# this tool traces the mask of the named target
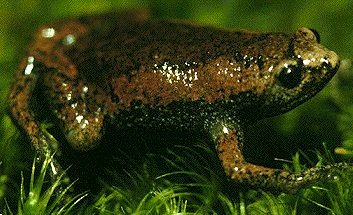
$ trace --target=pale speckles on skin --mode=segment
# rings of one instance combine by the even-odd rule
[[[68,135],[70,136],[70,140],[75,137],[74,132],[70,132],[73,128],[80,129],[84,129],[90,125],[96,123],[100,123],[100,119],[97,119],[101,113],[101,107],[90,106],[85,101],[93,96],[89,86],[83,82],[80,82],[76,85],[58,75],[51,79],[50,80],[54,82],[50,82],[51,86],[57,86],[54,92],[50,94],[57,102],[62,104],[66,104],[66,108],[59,109],[55,109],[55,105],[52,106],[54,107],[53,111],[58,118],[63,121],[67,122],[69,129]],[[56,99],[60,98],[60,102]]]
[[[72,34],[68,34],[70,35],[65,36],[62,41],[63,44],[67,46],[72,45],[76,42],[76,37]]]
[[[86,111],[85,111],[82,113],[83,115],[81,115],[80,116],[77,112],[76,114],[76,118],[75,119],[78,125],[80,125],[81,129],[84,129],[89,123],[90,125],[90,121],[86,118],[83,116],[84,115],[85,115],[86,115]],[[91,120],[94,122],[98,122],[100,120],[96,117],[95,117]],[[99,115],[101,109],[100,108],[96,111],[95,112],[96,114],[94,115]]]
[[[207,65],[203,69],[205,72],[201,75],[205,75],[204,82],[209,84],[214,89],[222,89],[223,92],[218,92],[214,99],[210,97],[210,102],[216,98],[216,97],[220,97],[224,99],[228,99],[230,95],[235,95],[241,92],[250,92],[256,90],[259,95],[265,90],[265,84],[269,82],[262,81],[268,79],[271,75],[270,71],[267,70],[259,71],[256,65],[252,61],[246,69],[243,62],[237,62],[230,58],[220,57],[213,60]],[[211,73],[207,73],[207,71],[214,71]]]
[[[306,66],[310,64],[311,62],[315,64],[319,63],[320,64],[324,63],[329,64],[329,60],[325,57],[323,58],[317,58],[305,59],[303,60],[303,64]]]
[[[224,134],[228,134],[229,132],[227,127],[225,126],[223,126],[223,130],[222,128]]]
[[[87,86],[83,86],[83,93],[87,93],[88,91],[88,87]]]
[[[310,64],[312,62],[318,61],[318,60],[322,63],[323,62],[329,62],[323,58],[320,58],[320,61],[319,59],[315,58],[310,58],[312,59],[307,59],[303,60],[303,64],[306,66]]]
[[[84,117],[81,115],[79,115],[76,117],[76,121],[79,123],[81,123],[81,122]]]
[[[99,143],[98,139],[100,138],[103,119],[102,109],[97,106],[95,110],[89,109],[86,103],[74,103],[63,112],[64,115],[67,116],[65,134],[68,141],[74,148],[79,148],[82,150],[87,150],[95,147]],[[89,89],[87,86],[83,85],[81,92],[75,94],[82,96],[83,92],[82,91],[87,88],[87,90]],[[88,97],[87,93],[90,93],[88,92],[84,95]]]
[[[239,66],[230,70],[228,67],[220,67],[220,64],[218,63],[217,62],[216,66],[218,69],[218,75],[224,75],[228,76],[228,74],[230,78],[237,77],[235,76],[240,76],[241,71],[241,67]],[[229,64],[232,68],[234,64],[230,62]],[[240,79],[236,80],[239,81],[239,80]],[[238,75],[235,75],[236,74]]]
[[[74,93],[72,85],[69,84],[65,82],[62,82],[59,90],[60,90],[62,97],[62,102],[70,102],[72,98]]]
[[[191,68],[187,70],[183,70],[178,66],[180,65],[174,65],[168,62],[164,62],[162,65],[154,64],[154,68],[153,72],[156,73],[160,73],[162,76],[161,80],[162,82],[164,78],[169,84],[181,83],[185,86],[188,87],[192,87],[194,81],[198,80],[198,76],[197,71],[194,70],[196,69]],[[185,62],[186,67],[190,67],[192,63],[193,67],[194,66],[198,64],[196,62],[188,63],[190,62]]]
[[[69,102],[72,98],[72,92],[71,90],[68,94],[67,92],[66,98]]]
[[[310,61],[309,59],[305,59],[304,61],[303,59],[303,64],[306,65],[307,65],[311,62]]]
[[[262,77],[263,80],[269,80],[271,78],[271,74],[274,67],[273,66],[272,64],[267,70]]]
[[[57,31],[53,28],[46,28],[41,31],[41,35],[45,38],[51,38],[55,36],[56,32]]]
[[[81,128],[84,128],[90,123],[89,120],[88,120],[81,115],[80,115],[76,117],[76,120],[79,116],[81,120],[82,121],[78,122],[80,124]]]
[[[65,53],[66,50],[76,43],[77,39],[78,38],[83,35],[88,31],[87,27],[74,21],[70,21],[69,23],[52,24],[48,24],[42,27],[36,32],[34,41],[31,45],[28,51],[35,57],[36,61],[45,64],[49,68],[56,68],[60,72],[71,78],[76,78],[78,73],[76,66],[71,61]]]
[[[72,108],[76,108],[78,104],[79,103],[75,103],[71,104],[71,106]]]
[[[270,73],[273,69],[274,67],[275,66],[271,65],[268,70]]]
[[[174,101],[184,100],[193,101],[202,99],[207,103],[211,103],[223,99],[229,100],[230,95],[235,95],[241,92],[252,92],[256,90],[263,92],[265,88],[263,80],[270,78],[270,73],[266,70],[260,74],[256,69],[257,66],[252,65],[247,69],[243,69],[243,62],[235,62],[234,59],[221,56],[215,59],[209,60],[206,64],[185,62],[180,64],[172,64],[168,61],[163,62],[158,64],[154,63],[151,68],[143,68],[139,71],[131,74],[130,77],[123,75],[110,81],[115,94],[118,99],[117,103],[118,109],[129,109],[133,100],[154,106],[166,105]]]
[[[33,56],[29,56],[27,62],[28,60],[26,68],[24,70],[23,74],[25,75],[29,75],[31,74],[34,67],[34,60],[35,60]]]
[[[329,62],[327,58],[321,58],[320,61],[321,62],[327,63],[328,65]]]
[[[84,85],[82,88],[81,97],[82,99],[86,98],[86,96],[88,92],[89,89],[88,86]]]
[[[81,124],[81,128],[84,129],[89,123],[89,121],[87,120],[83,120],[85,121]]]
[[[302,59],[305,66],[313,68],[322,66],[323,62],[324,63],[331,66],[330,67],[334,68],[339,64],[339,60],[337,54],[332,51],[327,50],[325,47],[318,43],[314,45],[310,44],[309,41],[316,40],[315,37],[316,38],[313,32],[308,29],[304,28],[297,30],[296,35],[300,35],[301,36],[298,38],[302,37],[302,41],[296,43],[295,55],[300,59]]]
[[[66,84],[68,83],[63,82],[61,85],[62,89],[60,90],[63,92],[67,92],[65,93],[66,99],[66,101],[70,102],[74,96],[74,94],[78,93],[80,93],[73,90],[71,85]],[[89,89],[88,86],[84,85],[83,85],[81,89],[81,91],[80,95],[81,99],[84,99],[86,97],[86,93],[87,95]],[[77,106],[77,103],[73,103],[73,104],[69,105],[74,108],[75,107]]]

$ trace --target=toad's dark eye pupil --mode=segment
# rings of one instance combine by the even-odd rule
[[[321,41],[319,33],[314,29],[310,28],[310,29],[314,34],[316,38],[317,43],[321,43],[319,42]]]
[[[283,67],[280,73],[278,78],[281,85],[286,88],[291,89],[298,86],[300,84],[302,75],[301,71],[301,67],[297,65],[291,65]]]

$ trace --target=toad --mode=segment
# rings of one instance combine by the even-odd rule
[[[315,180],[325,178],[335,166],[325,166],[318,168],[313,168],[301,173],[291,173],[284,170],[268,168],[247,162],[242,155],[243,135],[244,128],[259,120],[285,113],[311,98],[321,90],[335,74],[339,67],[339,59],[336,53],[321,45],[318,33],[314,30],[302,28],[292,33],[264,33],[227,30],[210,27],[149,19],[141,12],[123,12],[87,16],[44,25],[38,29],[20,65],[9,96],[9,111],[13,120],[29,138],[39,156],[43,158],[48,153],[60,150],[60,144],[56,146],[55,140],[40,126],[44,118],[51,118],[60,129],[63,135],[74,150],[87,151],[93,150],[99,145],[108,127],[123,128],[129,127],[168,128],[181,132],[186,130],[207,133],[213,141],[215,150],[226,173],[234,182],[247,184],[253,187],[291,192],[305,186]],[[52,165],[52,172],[54,176],[62,172],[60,164],[54,159]]]

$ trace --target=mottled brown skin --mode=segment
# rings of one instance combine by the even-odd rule
[[[339,56],[320,45],[315,31],[304,28],[300,29],[293,34],[281,33],[259,33],[239,32],[172,22],[149,20],[142,12],[126,12],[84,17],[55,24],[47,24],[39,29],[22,62],[9,97],[9,108],[12,118],[26,133],[40,156],[61,149],[53,147],[54,140],[40,128],[40,116],[51,116],[61,127],[64,135],[73,148],[80,150],[91,150],[99,144],[106,127],[124,128],[130,126],[161,128],[169,127],[178,130],[191,130],[210,133],[214,140],[216,149],[227,175],[235,181],[245,183],[256,187],[287,191],[294,191],[314,180],[325,177],[333,167],[329,166],[297,174],[255,165],[246,162],[242,155],[241,148],[243,141],[242,128],[258,120],[286,112],[306,101],[322,89],[339,68]],[[46,103],[47,111],[32,107],[36,100],[32,93],[37,89],[36,94]],[[54,175],[61,171],[60,165],[54,160],[53,171]]]

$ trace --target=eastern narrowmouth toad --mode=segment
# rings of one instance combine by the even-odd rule
[[[60,128],[68,143],[76,150],[89,151],[95,148],[105,134],[106,128],[113,126],[118,129],[127,127],[168,128],[178,131],[188,130],[207,133],[213,138],[215,148],[227,175],[236,182],[246,183],[256,187],[288,191],[296,190],[314,180],[325,177],[332,166],[310,169],[302,173],[292,173],[282,170],[267,168],[246,162],[241,151],[243,140],[243,128],[261,119],[278,115],[287,112],[311,98],[323,88],[336,72],[339,66],[339,59],[336,53],[322,46],[317,32],[307,28],[302,28],[293,33],[262,33],[227,30],[195,25],[149,19],[140,13],[127,12],[86,16],[40,27],[20,66],[9,96],[9,110],[12,118],[27,135],[40,156],[53,152],[51,139],[40,126],[43,116],[50,116]],[[61,171],[59,163],[54,160],[52,168],[54,175]],[[32,93],[40,88],[35,97]]]

